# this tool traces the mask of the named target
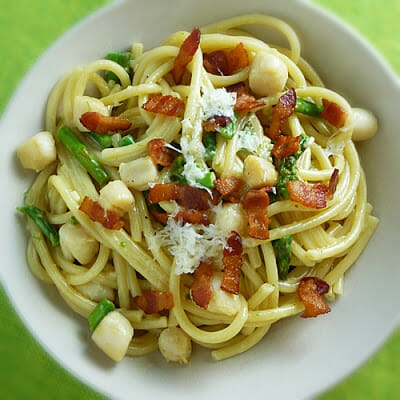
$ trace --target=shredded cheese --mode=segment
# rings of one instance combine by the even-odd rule
[[[202,188],[203,187],[198,184],[198,181],[202,179],[204,177],[205,173],[204,169],[200,168],[196,163],[194,157],[190,155],[189,154],[186,158],[186,162],[184,166],[184,170],[182,174],[186,179],[189,185],[192,186],[197,186]]]
[[[214,116],[225,116],[234,119],[234,111],[233,107],[236,102],[236,93],[227,92],[225,88],[221,88],[219,89],[203,89],[203,95],[201,99],[201,104],[203,112],[203,120],[206,120]]]
[[[209,259],[222,259],[223,253],[223,249],[226,244],[225,234],[215,225],[211,224],[209,226],[197,225],[193,225],[186,222],[183,226],[181,221],[176,221],[172,218],[169,218],[167,224],[163,229],[156,233],[154,239],[151,244],[152,247],[157,246],[164,246],[168,247],[170,253],[175,257],[176,265],[175,273],[178,275],[185,273],[193,273],[201,261],[205,261]]]
[[[260,137],[256,132],[251,122],[252,121],[247,121],[243,127],[238,130],[238,139],[239,147],[247,151],[256,155],[261,158],[272,161],[271,157],[271,153],[273,146],[270,139],[266,136]]]

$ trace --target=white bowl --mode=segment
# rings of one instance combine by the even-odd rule
[[[338,20],[304,1],[249,0],[245,1],[219,0],[188,1],[184,0],[134,0],[115,3],[86,19],[64,36],[44,54],[24,80],[10,103],[1,123],[2,143],[0,150],[1,170],[6,174],[5,191],[0,198],[0,207],[3,211],[1,242],[2,259],[1,278],[10,298],[26,325],[47,351],[72,373],[98,390],[114,398],[164,398],[185,399],[224,398],[229,394],[230,399],[278,397],[284,399],[313,397],[348,374],[374,352],[396,325],[400,301],[398,257],[396,252],[400,214],[395,204],[400,197],[398,180],[400,140],[398,132],[398,107],[400,96],[399,80],[370,46]],[[345,294],[332,305],[331,314],[313,320],[304,320],[297,317],[279,322],[259,345],[242,355],[220,363],[212,362],[207,352],[196,351],[190,366],[184,368],[166,363],[156,354],[136,359],[127,358],[117,366],[108,361],[91,343],[86,322],[72,313],[58,295],[56,289],[41,284],[29,273],[25,257],[26,233],[14,210],[22,201],[23,193],[34,177],[20,168],[15,158],[15,149],[19,143],[43,128],[43,111],[49,91],[59,78],[76,66],[101,57],[111,50],[126,48],[134,41],[144,42],[146,49],[156,45],[172,32],[199,26],[225,18],[251,12],[261,12],[281,17],[294,26],[301,38],[304,57],[314,65],[329,87],[338,91],[351,100],[352,104],[373,110],[380,120],[380,133],[372,141],[358,146],[368,179],[369,197],[381,222],[375,235],[356,264],[346,276]],[[273,42],[280,37],[270,36]]]

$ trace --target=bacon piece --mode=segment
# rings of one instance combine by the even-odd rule
[[[222,50],[218,50],[210,53],[203,53],[203,64],[206,71],[212,74],[222,76],[227,74],[228,68],[228,62],[227,53]]]
[[[228,62],[228,69],[229,67],[228,75],[231,75],[235,73],[248,66],[249,64],[249,59],[247,51],[244,47],[243,43],[241,41],[236,47],[227,54]]]
[[[165,95],[157,94],[150,97],[142,106],[143,109],[150,112],[172,116],[176,116],[180,115],[183,111],[185,107],[185,103],[180,99],[176,97],[169,95]]]
[[[187,209],[192,209],[201,211],[208,210],[214,202],[214,196],[212,196],[206,191],[196,187],[185,185],[182,190],[183,194],[181,198],[178,201],[180,205]]]
[[[215,180],[214,183],[217,191],[222,195],[224,199],[229,201],[233,203],[236,203],[240,201],[240,191],[244,185],[244,181],[239,178],[235,177],[226,177],[220,178]]]
[[[269,197],[267,192],[268,188],[263,188],[259,189],[254,189],[249,191],[246,195],[243,201],[243,209],[247,212],[249,224],[249,229],[248,234],[250,237],[262,240],[265,240],[269,238],[269,232],[268,227],[270,222],[271,222],[268,216],[267,208],[269,204]]]
[[[268,137],[272,140],[277,140],[281,132],[283,122],[293,114],[296,105],[296,101],[297,97],[296,94],[295,89],[292,89],[282,95],[279,100],[277,104],[274,108],[271,123],[269,129],[265,131]]]
[[[300,280],[299,286],[297,290],[298,296],[300,300],[305,306],[305,311],[301,316],[302,318],[315,317],[321,314],[330,312],[330,308],[325,302],[322,295],[329,291],[329,284],[326,282],[316,277],[305,277]]]
[[[79,209],[89,216],[92,221],[99,222],[107,229],[117,230],[121,229],[124,225],[124,221],[121,220],[119,216],[116,212],[110,210],[106,210],[96,201],[92,200],[88,197],[86,195]]]
[[[264,102],[256,100],[256,98],[250,94],[244,83],[242,82],[239,83],[226,88],[227,92],[236,92],[237,96],[235,106],[234,104],[234,109],[239,112],[244,112],[263,107],[265,104]]]
[[[173,218],[176,221],[183,221],[183,223],[197,224],[201,224],[205,226],[209,226],[210,222],[207,216],[201,213],[196,210],[189,210],[187,211],[182,211],[177,213]],[[166,225],[170,216],[168,213],[164,213],[153,210],[150,210],[151,214],[153,215],[156,220],[165,225]]]
[[[176,183],[168,183],[166,184],[157,184],[150,188],[149,193],[148,200],[151,205],[162,201],[177,200],[180,205],[187,209],[199,210],[200,211],[209,209],[213,205],[217,205],[219,198],[214,190],[212,196],[206,191],[199,188],[186,185],[180,185]]]
[[[139,308],[143,310],[147,314],[151,314],[160,312],[166,310],[171,310],[174,306],[173,295],[169,292],[163,292],[152,290],[143,292],[143,295],[134,297],[134,300]]]
[[[227,245],[224,249],[222,262],[223,260],[224,268],[223,279],[221,284],[221,288],[227,292],[233,294],[239,294],[240,278],[240,273],[242,265],[242,253],[243,249],[240,235],[236,232],[232,231],[227,241]]]
[[[182,189],[180,185],[175,183],[167,183],[165,184],[156,184],[150,188],[148,198],[148,202],[151,204],[155,204],[163,201],[178,200],[181,196]]]
[[[280,135],[277,139],[272,150],[272,155],[278,158],[282,158],[287,157],[296,153],[300,148],[300,144],[301,138],[300,136],[294,137],[292,136]]]
[[[325,99],[323,99],[323,105],[324,109],[323,110],[320,114],[323,118],[337,128],[339,128],[343,127],[345,123],[348,116],[345,110],[335,103],[329,101]]]
[[[289,191],[289,196],[290,200],[301,204],[307,207],[318,209],[326,208],[326,196],[328,189],[324,184],[318,183],[320,184],[311,185],[299,180],[291,180],[286,185]]]
[[[190,210],[186,211],[183,211],[179,212],[174,216],[174,220],[177,221],[181,220],[185,223],[196,224],[201,224],[205,226],[209,226],[210,222],[207,216],[203,214],[196,210]]]
[[[118,131],[124,131],[129,129],[132,124],[129,120],[118,117],[107,116],[97,112],[87,112],[81,115],[80,121],[84,127],[100,135],[104,135],[111,131],[113,132]]]
[[[244,47],[243,43],[239,43],[235,48],[230,51],[219,50],[209,53],[205,53],[203,56],[203,64],[206,71],[212,74],[217,75],[231,75],[235,73],[249,65],[249,59],[247,51]]]
[[[203,308],[207,308],[211,298],[212,292],[211,285],[210,283],[213,271],[210,265],[202,261],[199,266],[194,273],[194,281],[191,287],[191,296],[194,302],[198,305]]]
[[[197,50],[199,46],[200,42],[200,36],[201,34],[199,28],[194,28],[190,35],[185,39],[181,46],[178,54],[174,61],[174,64],[172,72],[173,78],[176,84],[180,83],[184,75],[187,65],[192,61],[193,57]]]
[[[147,146],[150,156],[155,164],[158,164],[162,166],[167,167],[171,166],[174,160],[174,154],[171,149],[166,147],[167,144],[164,139],[156,138],[158,139],[153,139],[149,142],[148,142]]]
[[[337,186],[339,175],[339,170],[336,168],[335,168],[330,178],[327,194],[327,198],[328,200],[332,200]]]
[[[159,212],[155,210],[150,210],[151,213],[156,220],[164,225],[166,225],[168,221],[169,215],[170,214],[166,213]]]
[[[231,118],[224,116],[217,116],[217,115],[210,118],[205,122],[203,124],[203,130],[206,132],[214,132],[218,131],[218,128],[220,128],[224,127],[228,125],[232,122]]]

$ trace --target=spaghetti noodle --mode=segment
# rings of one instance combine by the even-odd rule
[[[25,205],[38,208],[60,235],[60,244],[53,247],[37,224],[29,219],[28,265],[37,278],[55,286],[66,303],[81,316],[88,317],[102,298],[110,299],[135,330],[126,353],[135,357],[157,350],[160,333],[175,326],[193,342],[210,349],[214,360],[220,360],[242,353],[257,344],[267,333],[273,323],[304,311],[307,302],[301,301],[307,288],[320,300],[323,292],[330,301],[342,293],[345,273],[357,259],[373,233],[378,221],[371,213],[372,207],[367,201],[366,181],[352,138],[354,125],[352,108],[344,98],[325,87],[315,71],[302,57],[299,39],[290,26],[277,18],[261,15],[244,15],[188,32],[175,32],[159,46],[144,52],[142,44],[133,44],[125,64],[115,55],[75,69],[55,86],[49,98],[46,113],[46,129],[55,139],[58,158],[42,169],[26,196]],[[275,28],[287,38],[289,49],[267,44],[242,29],[253,24]],[[188,357],[173,359],[162,349],[168,360],[187,362]]]

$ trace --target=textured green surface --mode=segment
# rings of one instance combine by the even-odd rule
[[[21,79],[38,56],[58,37],[78,20],[109,1],[105,0],[70,0],[66,2],[50,0],[16,0],[9,2],[2,0],[0,10],[0,52],[1,56],[0,73],[1,80],[0,97],[0,113]],[[87,400],[103,398],[75,379],[50,358],[32,338],[14,312],[3,291],[0,290],[0,399],[78,399]],[[400,74],[400,28],[398,21],[400,14],[400,0],[315,0],[314,2],[334,12],[362,33],[385,57],[391,64],[396,72]],[[320,400],[353,399],[373,400],[377,399],[392,400],[400,398],[400,330],[398,329],[380,350],[361,368],[339,385],[320,397]]]

